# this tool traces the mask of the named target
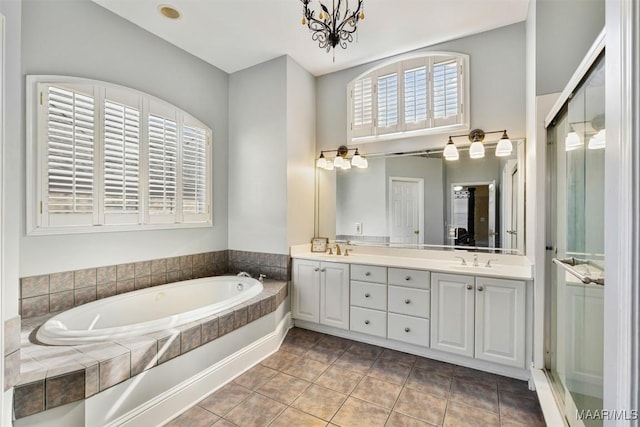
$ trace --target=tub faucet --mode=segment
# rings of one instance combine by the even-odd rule
[[[251,278],[252,276],[248,273],[243,271],[239,273],[238,272],[237,277],[247,277]]]

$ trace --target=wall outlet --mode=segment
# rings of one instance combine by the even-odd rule
[[[362,224],[358,222],[356,222],[355,225],[355,234],[358,235],[362,235]]]

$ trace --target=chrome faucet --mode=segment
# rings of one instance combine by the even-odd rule
[[[478,258],[477,254],[474,254],[473,261],[473,265],[474,267],[478,267],[478,265],[479,267]]]
[[[342,255],[342,254],[339,244],[336,244],[336,255]]]
[[[467,264],[465,259],[461,256],[454,256],[455,258],[459,258],[461,261],[461,265],[466,266]]]
[[[487,260],[487,261],[485,265],[486,268],[490,268],[492,267],[491,262],[494,261],[498,261],[498,259],[491,259]]]
[[[237,277],[247,277],[251,278],[252,277],[249,273],[242,271],[237,274]]]

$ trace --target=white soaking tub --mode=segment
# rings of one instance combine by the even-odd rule
[[[76,345],[97,342],[106,342],[168,329],[188,323],[223,311],[257,296],[263,289],[262,283],[253,278],[232,276],[219,276],[190,280],[142,289],[91,302],[63,312],[46,321],[39,329],[36,336],[37,340],[45,344],[56,345]]]

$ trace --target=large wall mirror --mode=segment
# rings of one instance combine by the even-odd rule
[[[359,244],[388,244],[394,246],[422,248],[452,248],[520,254],[524,253],[524,140],[515,140],[512,155],[505,157],[495,157],[493,147],[487,147],[485,158],[472,159],[462,150],[458,161],[443,160],[441,152],[419,152],[368,156],[368,168],[330,171],[319,171],[319,175],[335,173],[335,216],[325,212],[332,208],[333,184],[327,177],[319,176],[319,190],[324,196],[325,203],[319,206],[319,228],[337,240],[355,241]],[[335,227],[323,222],[335,221]]]

